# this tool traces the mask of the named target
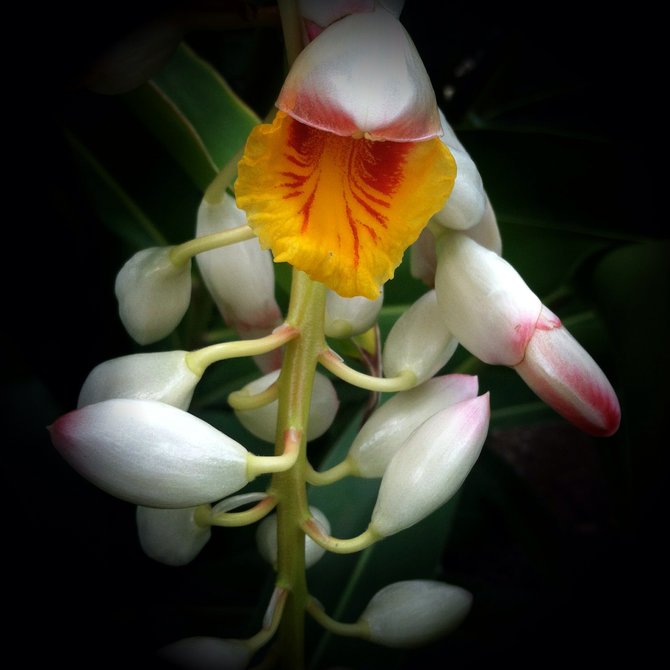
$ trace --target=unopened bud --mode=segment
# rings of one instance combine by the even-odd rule
[[[370,329],[376,321],[383,303],[383,289],[377,299],[371,300],[361,296],[349,297],[343,297],[329,289],[326,298],[324,331],[326,336],[336,338],[346,338],[363,333]]]

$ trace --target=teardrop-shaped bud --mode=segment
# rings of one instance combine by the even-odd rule
[[[391,329],[384,344],[382,358],[384,372],[386,377],[394,377],[406,370],[413,372],[419,384],[428,379],[441,369],[449,360],[458,346],[458,341],[452,334],[442,318],[442,310],[438,304],[435,290],[431,290],[418,299],[414,304],[399,317]]]
[[[382,479],[376,504],[372,514],[370,528],[381,536],[391,535],[415,524],[437,509],[451,498],[461,486],[477,459],[487,434],[490,414],[488,393],[457,403],[435,414],[414,431],[391,460]]]
[[[346,338],[366,332],[375,324],[383,303],[383,288],[377,299],[373,300],[360,296],[345,298],[331,290],[327,291],[326,300],[324,329],[326,337],[341,338]]]
[[[260,554],[270,565],[275,566],[277,559],[277,518],[276,514],[271,514],[261,521],[257,528],[256,537],[257,546]],[[305,567],[309,567],[315,564],[324,554],[326,550],[321,547],[308,536],[305,536]],[[330,525],[327,518],[323,512],[316,507],[310,506],[310,512],[314,520],[325,534],[330,534]]]
[[[441,139],[451,153],[457,165],[457,175],[451,194],[441,210],[433,216],[433,220],[442,225],[455,230],[466,230],[479,222],[484,214],[486,203],[486,196],[480,174],[474,162],[460,141],[440,109],[439,114],[443,133]]]
[[[261,249],[257,237],[248,240],[201,253],[195,258],[204,282],[225,321],[244,337],[259,337],[267,334],[281,323],[281,313],[275,299],[275,280],[271,252]],[[196,232],[197,237],[223,232],[246,224],[246,214],[236,206],[234,198],[226,193],[220,203],[211,203],[203,199],[198,210]]]
[[[407,580],[388,585],[374,595],[360,618],[368,624],[371,641],[393,648],[411,648],[424,645],[454,631],[462,622],[468,614],[472,605],[472,594],[459,586],[428,580]]]
[[[248,666],[253,652],[242,641],[201,636],[182,639],[161,648],[157,653],[158,657],[170,663],[171,667],[180,668],[184,670],[242,670]]]
[[[160,401],[184,410],[188,409],[195,387],[200,379],[186,363],[186,351],[177,350],[164,352],[142,353],[120,357],[106,361],[96,366],[88,375],[79,394],[78,408],[114,398],[130,398]]]
[[[614,390],[602,370],[552,312],[543,306],[538,325],[527,346],[524,359],[514,368],[533,391],[543,400],[565,418],[587,433],[599,436],[609,436],[617,431],[620,421],[620,406]]]
[[[339,406],[336,390],[331,381],[321,373],[317,372],[314,379],[306,438],[309,442],[324,434],[332,424]],[[278,407],[278,401],[276,400],[259,408],[247,410],[235,410],[235,414],[246,429],[258,438],[271,443],[275,443]],[[250,395],[254,395],[265,390],[278,379],[280,371],[277,370],[251,382],[242,388],[241,392]]]
[[[138,505],[151,507],[186,508],[217,500],[242,488],[247,482],[247,450],[239,444],[207,423],[187,412],[157,401],[130,399],[111,399],[75,410],[57,419],[49,428],[53,444],[68,463],[84,477],[110,494]]]
[[[452,405],[477,396],[478,388],[478,380],[476,376],[457,374],[452,374],[434,378],[408,391],[399,392],[372,413],[355,438],[349,451],[347,458],[353,465],[357,475],[364,477],[382,477],[389,463],[414,430],[435,414]]]
[[[441,135],[440,122],[433,87],[416,48],[399,20],[381,7],[372,12],[349,15],[329,26],[301,52],[292,65],[276,104],[279,109],[308,126],[343,136],[364,136],[370,139],[382,139],[406,142],[423,140]]]
[[[478,244],[466,235],[456,232],[445,232],[438,240],[438,265],[436,277],[437,300],[440,306],[443,320],[448,328],[465,348],[482,361],[490,364],[517,365],[523,358],[527,343],[532,335],[542,307],[541,302],[511,265],[495,253]]]
[[[119,305],[119,315],[128,333],[140,344],[149,344],[168,336],[180,322],[189,306],[191,295],[191,261],[181,266],[175,266],[170,257],[171,247],[154,247],[139,251],[126,262],[117,275],[115,283],[115,292]]]
[[[136,511],[136,520],[140,544],[145,554],[151,558],[161,563],[172,566],[180,566],[188,564],[196,557],[209,540],[211,536],[211,526],[201,526],[196,521],[196,511],[199,507],[193,507],[178,509],[167,509],[139,506]]]

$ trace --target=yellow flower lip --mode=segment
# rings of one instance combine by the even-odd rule
[[[370,299],[376,299],[384,282],[391,278],[407,247],[415,241],[430,217],[441,208],[453,186],[456,170],[452,155],[439,139],[414,142],[392,142],[342,136],[304,124],[279,111],[274,122],[257,126],[250,135],[238,171],[235,189],[238,206],[246,211],[249,224],[257,234],[262,246],[271,249],[276,262],[287,262],[323,283],[343,297],[363,296]]]

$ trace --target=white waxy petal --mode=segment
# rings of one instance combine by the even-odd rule
[[[157,653],[159,657],[169,662],[171,667],[179,668],[185,670],[242,670],[248,666],[252,653],[249,648],[242,641],[201,636],[186,638],[162,647]]]
[[[495,213],[487,196],[485,209],[481,219],[478,223],[464,231],[466,235],[482,246],[492,251],[498,255],[502,255],[502,240]]]
[[[111,399],[75,410],[59,418],[49,428],[53,443],[66,461],[86,479],[110,494],[138,505],[150,507],[185,508],[217,500],[242,488],[247,482],[247,450],[239,444],[207,423],[189,413],[158,401],[129,399]]]
[[[106,361],[95,367],[88,375],[79,394],[78,408],[113,398],[130,398],[160,401],[184,410],[188,409],[195,387],[200,379],[186,364],[186,351],[177,350],[165,352],[143,353],[125,356]]]
[[[324,327],[326,336],[336,338],[346,338],[366,332],[375,324],[383,303],[383,288],[377,299],[371,300],[361,296],[349,297],[343,297],[331,290],[327,291],[325,311],[325,322]]]
[[[172,566],[179,566],[186,565],[196,557],[209,540],[211,536],[211,528],[198,525],[195,520],[195,513],[198,508],[194,507],[179,509],[167,509],[138,506],[136,513],[136,520],[140,545],[147,556],[161,563]]]
[[[472,595],[466,590],[457,586],[429,580],[409,580],[391,584],[379,591],[373,597],[360,618],[368,624],[371,641],[393,648],[411,648],[424,645],[455,630],[467,616],[472,606]]]
[[[317,372],[314,379],[306,438],[309,442],[319,437],[325,433],[332,424],[339,406],[336,390],[331,381],[321,373]],[[244,427],[257,437],[271,443],[275,443],[278,406],[278,401],[276,400],[260,408],[248,410],[235,410],[236,415]],[[254,395],[265,390],[278,379],[280,371],[276,370],[246,385],[241,391],[250,395]]]
[[[551,311],[544,307],[537,327],[528,345],[524,359],[515,369],[533,391],[543,400],[568,420],[589,434],[608,437],[617,431],[620,420],[620,406],[615,393],[604,372]]]
[[[430,288],[434,288],[437,262],[435,237],[428,227],[424,228],[416,242],[410,246],[410,272],[413,277],[420,280]]]
[[[370,529],[382,536],[388,536],[409,527],[422,520],[449,500],[461,486],[477,459],[487,434],[490,413],[489,406],[489,393],[485,395],[463,401],[438,412],[416,429],[393,457],[383,476],[376,504],[372,514]]]
[[[260,554],[270,565],[275,566],[277,559],[277,518],[276,514],[271,514],[260,522],[257,529],[256,536],[257,546]],[[321,547],[317,544],[309,537],[305,535],[305,566],[309,567],[315,564],[324,554],[326,550]],[[309,508],[313,518],[324,533],[329,535],[331,529],[327,518],[324,513],[317,508],[311,506]]]
[[[271,252],[261,249],[257,237],[242,242],[207,251],[198,255],[196,261],[204,282],[224,319],[243,336],[250,331],[254,337],[268,333],[281,322],[281,314],[274,295],[275,285],[274,271]],[[212,204],[203,199],[198,210],[196,232],[197,237],[223,232],[246,224],[246,214],[236,206],[234,198],[226,193],[221,203]]]
[[[442,234],[438,241],[438,265],[436,277],[437,300],[440,306],[442,317],[448,328],[463,346],[482,361],[490,364],[515,365],[521,361],[540,314],[541,302],[511,265],[494,252],[481,246],[464,234],[456,232]]]
[[[456,163],[457,169],[456,179],[452,191],[443,208],[433,216],[433,220],[444,226],[458,230],[464,230],[470,228],[478,223],[484,214],[487,199],[480,174],[474,162],[457,137],[441,111],[439,111],[443,134],[441,140],[450,151]]]
[[[354,465],[357,474],[364,477],[382,477],[391,460],[414,430],[438,412],[454,404],[477,396],[478,388],[478,380],[476,376],[453,374],[434,378],[411,390],[397,393],[372,414],[356,436],[346,459]]]
[[[372,139],[384,139],[398,141],[417,141],[441,135],[441,127],[432,85],[421,59],[409,36],[398,19],[381,7],[372,12],[350,15],[332,24],[303,50],[293,64],[277,100],[277,107],[295,119],[312,127],[344,136],[356,136],[363,134]]]
[[[138,252],[127,261],[117,275],[115,283],[115,292],[119,305],[119,315],[128,333],[140,344],[149,344],[168,336],[180,322],[189,306],[191,295],[191,261],[178,268],[170,259],[171,247],[153,247]]]
[[[435,290],[431,290],[418,299],[414,304],[399,317],[391,329],[384,344],[382,358],[384,373],[386,377],[394,377],[408,369],[416,375],[417,383],[421,383],[437,373],[449,360],[458,346],[458,340],[453,336],[442,317],[442,310],[438,303]]]

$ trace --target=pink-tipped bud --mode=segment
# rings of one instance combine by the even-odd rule
[[[441,314],[442,310],[438,304],[436,292],[433,290],[426,293],[398,318],[388,335],[384,344],[382,358],[385,376],[392,377],[408,370],[415,374],[417,383],[421,383],[434,375],[447,363],[458,346],[458,342],[445,324]]]
[[[449,500],[461,486],[477,459],[486,437],[490,418],[489,397],[488,393],[475,398],[462,401],[435,414],[414,431],[394,456],[384,474],[369,528],[383,537],[394,534],[419,522]]]
[[[360,618],[368,624],[371,641],[393,648],[412,648],[424,645],[454,631],[462,622],[470,611],[473,599],[471,593],[458,586],[430,580],[407,580],[388,585],[374,595]]]
[[[464,234],[453,231],[443,234],[438,241],[438,265],[436,277],[437,300],[441,308],[442,318],[447,327],[464,347],[481,360],[489,364],[516,365],[523,359],[527,344],[534,332],[542,306],[540,299],[534,294],[511,264],[492,251],[481,246]]]
[[[383,303],[383,287],[377,299],[371,300],[361,296],[349,297],[343,297],[331,290],[327,292],[326,300],[324,329],[326,337],[341,338],[346,338],[366,332],[375,324]]]
[[[201,636],[182,639],[162,647],[157,653],[158,657],[168,662],[171,667],[183,670],[242,670],[248,666],[252,656],[252,650],[242,641]]]
[[[202,526],[196,523],[196,513],[197,507],[178,509],[167,509],[139,506],[136,511],[136,520],[140,545],[147,556],[165,565],[176,566],[186,565],[194,559],[211,538],[211,528],[207,526]]]
[[[200,378],[186,363],[186,351],[174,351],[134,354],[105,361],[94,368],[85,380],[79,395],[78,408],[114,398],[130,398],[161,401],[184,410],[188,409],[195,388]]]
[[[190,304],[191,292],[191,265],[190,261],[182,266],[176,266],[170,258],[171,247],[153,247],[138,252],[127,261],[117,275],[115,283],[115,292],[119,305],[119,315],[127,331],[141,345],[153,343],[169,335],[180,322]]]
[[[538,396],[566,419],[587,433],[598,436],[609,436],[617,431],[620,421],[620,407],[615,393],[609,381],[598,365],[560,322],[558,318],[544,306],[538,326],[528,344],[524,359],[514,368],[528,385]]]
[[[397,141],[417,141],[439,136],[441,129],[433,87],[416,48],[399,20],[383,8],[377,7],[375,11],[349,15],[330,25],[301,52],[291,67],[277,101],[277,107],[296,120],[309,126],[343,136],[358,136],[362,134],[371,139],[383,139]]]
[[[335,388],[331,381],[324,375],[317,372],[314,379],[306,437],[307,441],[313,440],[324,434],[332,424],[339,406],[339,402]],[[278,411],[278,401],[276,400],[268,404],[258,408],[246,410],[235,410],[235,414],[245,428],[258,438],[271,443],[275,443]],[[241,389],[244,394],[254,395],[265,390],[279,378],[279,371],[277,370],[251,382]]]
[[[363,477],[382,477],[391,460],[416,428],[443,409],[467,399],[476,398],[478,390],[478,380],[476,376],[452,374],[433,378],[408,391],[399,392],[373,412],[359,432],[353,442],[347,457],[354,467],[357,474]]]
[[[149,507],[186,508],[217,500],[238,490],[248,483],[247,464],[248,450],[204,421],[184,411],[158,401],[129,399],[111,399],[73,411],[59,418],[49,427],[52,442],[66,461],[86,479],[112,495],[135,504]]]

